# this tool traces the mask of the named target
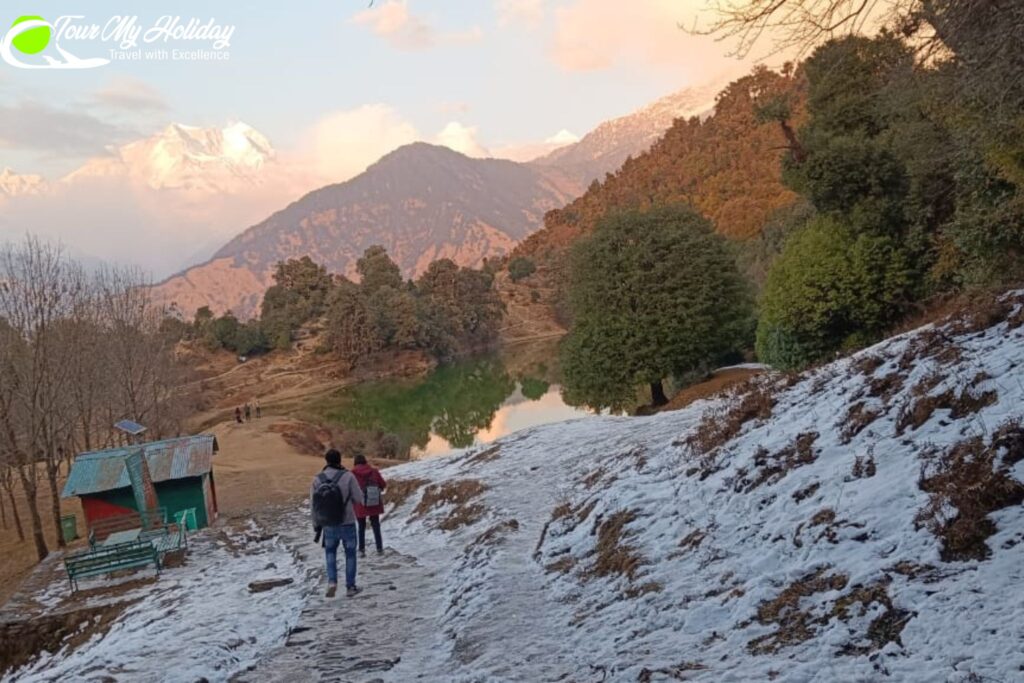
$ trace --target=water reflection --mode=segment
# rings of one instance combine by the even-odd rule
[[[326,422],[350,430],[365,432],[369,440],[390,441],[397,457],[412,458],[430,457],[481,443],[487,443],[524,428],[586,415],[588,411],[566,405],[561,397],[560,387],[545,377],[520,372],[514,378],[500,358],[491,356],[443,366],[421,379],[388,381],[367,384],[341,391],[320,403],[316,410]],[[541,376],[547,371],[542,363],[534,369]]]

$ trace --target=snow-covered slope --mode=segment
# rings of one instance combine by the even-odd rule
[[[965,319],[920,329],[799,377],[767,377],[729,397],[646,418],[598,417],[534,429],[458,457],[411,464],[389,471],[393,480],[416,481],[417,488],[385,522],[387,538],[403,552],[417,555],[435,577],[433,636],[410,646],[384,680],[509,681],[1010,681],[1024,678],[1024,591],[1020,590],[1024,561],[1024,430],[1024,296],[1018,293]]]
[[[93,159],[63,179],[68,183],[96,177],[123,176],[154,189],[181,189],[213,194],[236,192],[257,182],[264,165],[275,158],[274,148],[261,133],[244,123],[236,122],[222,128],[206,128],[173,123],[154,135],[123,145],[116,150],[114,156]]]

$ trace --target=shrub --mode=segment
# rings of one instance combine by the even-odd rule
[[[779,368],[792,369],[825,358],[834,351],[866,343],[898,320],[911,296],[913,277],[906,252],[890,237],[865,233],[858,234],[828,217],[816,217],[791,238],[769,274],[762,302],[755,349],[761,360]]]
[[[511,260],[508,267],[510,277],[513,282],[517,282],[527,277],[536,272],[536,266],[533,261],[525,257],[516,257]]]

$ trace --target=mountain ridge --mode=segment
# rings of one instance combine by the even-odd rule
[[[539,226],[545,213],[572,198],[581,188],[554,170],[542,170],[502,159],[474,159],[444,147],[418,142],[398,148],[350,180],[316,189],[230,240],[207,261],[160,282],[155,288],[160,299],[176,303],[183,313],[190,314],[199,306],[207,305],[219,312],[231,310],[244,318],[256,312],[262,292],[271,283],[270,274],[278,261],[307,255],[333,272],[355,276],[355,262],[367,247],[383,244],[407,276],[415,276],[437,258],[451,258],[461,265],[480,266],[485,258],[508,254],[516,243]]]

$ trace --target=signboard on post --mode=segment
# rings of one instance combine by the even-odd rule
[[[135,500],[137,509],[141,512],[157,509],[158,505],[156,493],[142,449],[141,448],[127,455],[124,461]]]

